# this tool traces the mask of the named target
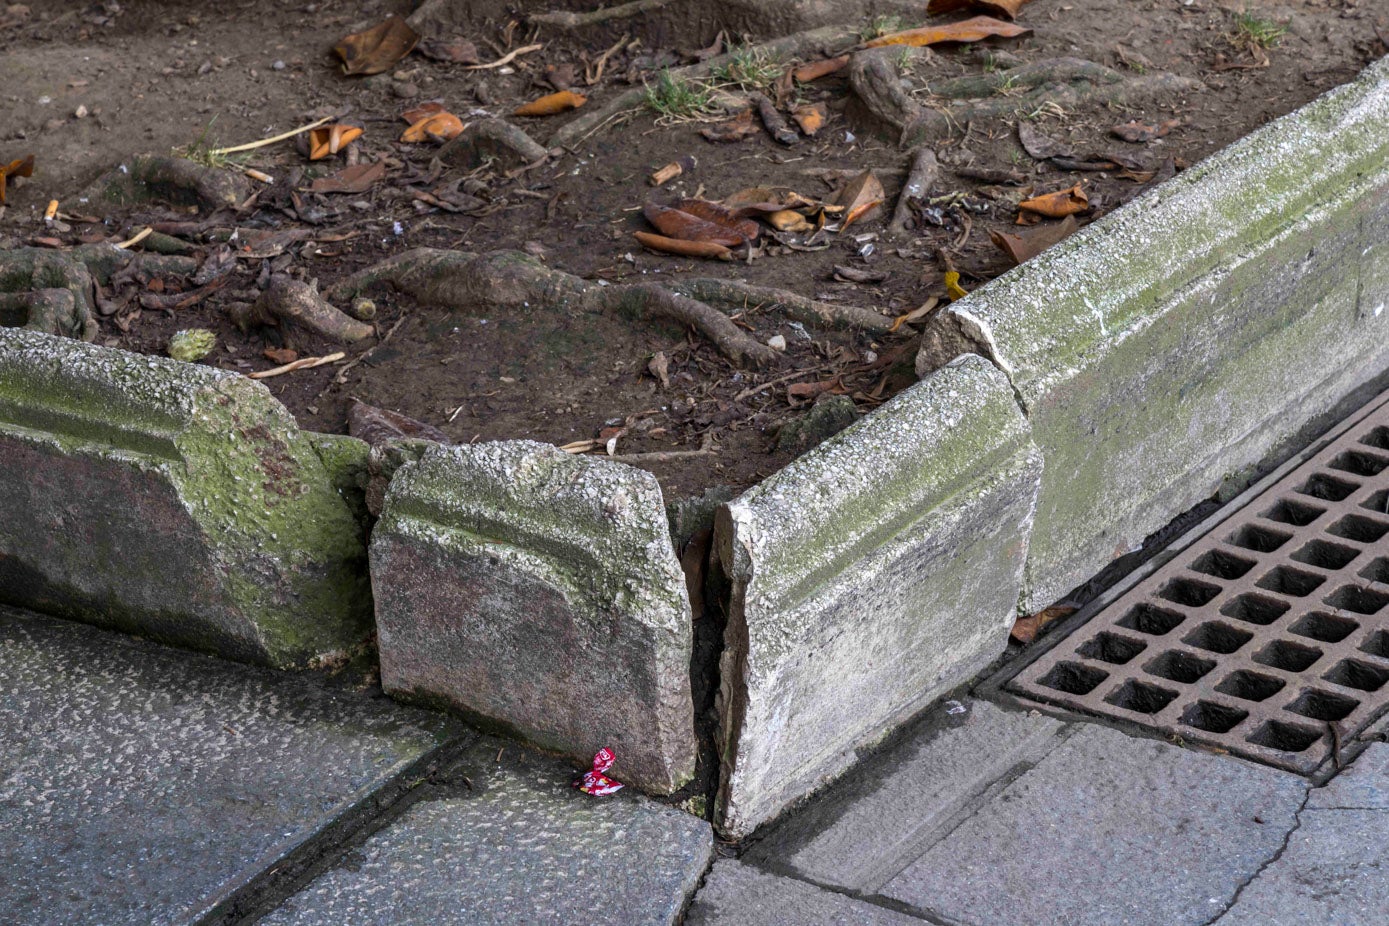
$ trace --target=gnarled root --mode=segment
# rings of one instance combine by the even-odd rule
[[[22,248],[0,253],[0,324],[9,327],[24,327],[50,334],[91,341],[96,338],[97,324],[93,311],[95,288],[92,275],[84,264],[61,252],[35,248]]]
[[[629,316],[670,319],[693,327],[735,363],[772,364],[780,354],[748,336],[725,315],[702,302],[654,284],[599,285],[544,266],[521,252],[499,251],[482,254],[422,248],[408,251],[361,271],[337,284],[328,295],[336,301],[350,299],[375,283],[387,283],[421,301],[460,308],[536,306],[583,312],[616,312]]]
[[[0,327],[20,327],[45,333],[76,338],[89,342],[95,339],[98,328],[97,321],[88,314],[83,315],[71,290],[57,288],[47,288],[17,293],[0,293]]]
[[[551,25],[566,29],[574,29],[636,16],[668,5],[672,0],[633,0],[629,2],[585,12],[559,11],[527,14],[527,21],[536,25]]]
[[[95,210],[160,199],[179,205],[197,206],[208,211],[240,205],[252,192],[251,182],[239,172],[207,166],[182,158],[155,156],[137,156],[125,165],[106,173],[82,194]]]
[[[356,320],[329,304],[317,291],[317,283],[307,284],[284,274],[275,274],[255,304],[238,303],[228,307],[227,312],[234,323],[243,331],[255,326],[301,328],[341,342],[355,342],[370,336],[374,330],[372,326]]]
[[[711,278],[700,278],[667,284],[671,290],[702,302],[735,310],[745,310],[757,307],[779,311],[787,317],[806,324],[835,328],[851,328],[881,334],[891,331],[893,320],[869,309],[817,301],[786,290],[745,283],[740,281]]]

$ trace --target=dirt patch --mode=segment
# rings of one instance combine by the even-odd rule
[[[226,310],[254,303],[276,273],[317,280],[324,293],[352,273],[415,248],[519,252],[598,287],[654,283],[675,288],[692,277],[734,279],[892,318],[947,295],[947,270],[969,290],[1013,266],[991,234],[1024,235],[1060,226],[1051,218],[1028,230],[1015,225],[1023,199],[1081,186],[1082,225],[1264,123],[1350,78],[1385,50],[1389,11],[1363,0],[1222,4],[1199,0],[1034,0],[1017,17],[1030,35],[921,50],[890,48],[784,94],[782,110],[823,103],[825,127],[786,146],[760,128],[741,141],[717,145],[699,134],[730,113],[685,122],[633,107],[542,164],[435,159],[437,146],[400,144],[402,108],[436,97],[467,121],[502,115],[570,80],[589,100],[575,115],[513,120],[545,148],[557,128],[706,53],[723,30],[760,29],[748,41],[776,39],[779,31],[833,21],[816,3],[782,3],[772,19],[749,18],[748,5],[670,4],[629,19],[573,29],[527,23],[526,14],[564,5],[471,6],[467,21],[445,3],[438,34],[462,33],[485,63],[531,43],[544,46],[502,67],[477,71],[412,55],[382,76],[345,78],[328,50],[341,36],[410,10],[410,3],[107,3],[55,1],[0,18],[1,164],[34,152],[35,176],[12,185],[0,223],[0,250],[127,238],[151,223],[184,243],[195,261],[236,259],[212,287],[172,273],[130,273],[101,293],[97,342],[162,354],[175,330],[205,326],[217,334],[217,347],[202,362],[250,373],[279,365],[266,348],[319,357],[342,349],[344,361],[264,380],[307,428],[342,432],[353,397],[425,421],[457,441],[527,438],[606,449],[656,473],[672,498],[721,483],[744,487],[768,475],[816,440],[793,426],[815,409],[830,430],[910,385],[919,332],[911,322],[892,333],[816,323],[767,298],[718,307],[751,339],[785,345],[770,364],[735,363],[704,334],[666,318],[548,302],[446,306],[381,283],[362,291],[374,304],[373,335],[349,345],[308,333],[234,327]],[[342,112],[366,131],[350,148],[359,164],[384,163],[386,177],[362,193],[306,193],[311,180],[344,164],[310,165],[290,142],[253,151],[245,162],[273,177],[252,202],[219,211],[147,202],[113,208],[99,222],[78,193],[99,174],[143,151],[162,155],[179,146],[217,147],[274,135],[313,117]],[[631,236],[649,230],[641,205],[693,196],[717,200],[754,186],[788,187],[823,201],[869,167],[884,186],[885,205],[840,233],[764,235],[753,261],[699,261],[647,252]],[[729,80],[741,76],[773,101],[789,60],[745,54],[721,68],[716,102],[747,94]],[[921,146],[934,150],[939,168],[902,214],[901,234],[887,234],[901,188]],[[914,19],[862,5],[861,37],[966,15]],[[649,174],[688,154],[698,163],[657,189]],[[1128,123],[1161,128],[1161,138],[1130,143],[1110,130]],[[852,50],[855,38],[801,48],[804,61]],[[45,224],[42,210],[53,198],[66,218]]]

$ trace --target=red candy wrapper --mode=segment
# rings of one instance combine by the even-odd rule
[[[608,777],[604,774],[611,768],[615,761],[615,754],[605,746],[595,754],[591,769],[583,773],[581,777],[573,782],[574,787],[588,794],[596,796],[610,795],[623,788],[623,784]]]

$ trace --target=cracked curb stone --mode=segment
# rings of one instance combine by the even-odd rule
[[[615,750],[614,778],[663,794],[676,790],[694,775],[695,751],[691,687],[692,622],[685,578],[674,553],[660,488],[652,474],[610,461],[573,456],[540,442],[515,441],[429,448],[418,462],[405,463],[394,475],[370,547],[383,687],[395,697],[449,707],[587,765],[602,746]]]
[[[368,636],[370,616],[364,532],[308,437],[264,386],[235,374],[164,358],[143,356],[16,329],[0,329],[0,457],[6,461],[0,496],[0,601],[244,661],[289,668],[347,650]]]
[[[1294,775],[1239,761],[1127,736],[1111,729],[1087,725],[981,808],[946,838],[933,846],[882,890],[882,894],[962,925],[995,926],[1202,926],[1223,910],[1237,889],[1278,853],[1306,796],[1306,782]]]
[[[308,926],[377,923],[405,926],[554,923],[673,924],[707,866],[714,847],[709,823],[628,792],[609,798],[593,798],[570,787],[573,770],[549,760],[509,758],[517,749],[497,740],[481,740],[458,765],[454,780],[465,774],[472,787],[461,798],[420,802],[263,920],[259,926]],[[504,746],[507,757],[500,765],[495,758]]]
[[[226,899],[462,730],[446,718],[393,705],[386,700],[329,693],[298,679],[126,640],[95,629],[0,609],[0,789],[0,920],[32,926],[102,923],[106,926],[160,926],[198,922]]]
[[[785,926],[789,924],[815,924],[819,926],[917,926],[922,920],[802,882],[765,873],[732,859],[716,861],[685,919],[686,926]]]
[[[716,527],[716,553],[734,583],[718,694],[725,779],[719,798],[719,829],[737,839],[843,771],[856,760],[856,750],[876,741],[1001,653],[1013,618],[1041,463],[1005,378],[984,361],[970,356],[924,381],[720,509]]]

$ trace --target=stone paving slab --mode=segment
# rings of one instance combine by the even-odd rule
[[[964,700],[939,703],[895,748],[868,760],[811,807],[773,828],[748,854],[748,859],[819,883],[872,894],[914,860],[929,840],[989,787],[1019,766],[1036,762],[1056,746],[1066,724],[1035,712],[1007,712],[987,701]]]
[[[609,923],[633,926],[674,923],[707,867],[714,847],[709,823],[626,790],[610,797],[592,797],[572,789],[573,767],[546,759],[515,758],[518,747],[486,738],[471,748],[448,778],[472,782],[457,798],[420,802],[259,923],[263,926],[454,926]]]
[[[439,716],[396,706],[385,700],[331,693],[300,679],[138,643],[97,630],[0,608],[0,922],[38,926],[79,923],[144,926],[195,922],[236,891],[462,729]]]
[[[1389,815],[1382,810],[1309,810],[1304,811],[1300,827],[1293,833],[1283,854],[1247,886],[1229,912],[1214,922],[1213,926],[1382,926],[1389,918]]]
[[[1307,782],[1293,775],[1237,760],[1127,736],[1111,729],[1086,725],[885,886],[882,894],[953,922],[982,926],[1192,926],[1207,923],[1232,902],[1236,889],[1278,853],[1305,798]]]
[[[919,926],[923,920],[839,894],[802,882],[765,873],[740,862],[729,859],[715,863],[685,920],[685,926],[790,926],[794,924],[822,926]]]

